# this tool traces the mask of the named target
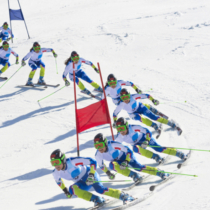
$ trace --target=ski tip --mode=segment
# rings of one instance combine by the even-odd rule
[[[150,191],[154,191],[155,187],[156,186],[151,186],[150,189]]]
[[[182,165],[181,163],[177,165],[177,168],[180,169]]]

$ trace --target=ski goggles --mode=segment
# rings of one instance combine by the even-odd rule
[[[6,25],[5,23],[3,26],[4,29],[7,29],[8,27],[7,23]]]
[[[99,142],[97,140],[95,144],[94,142],[94,147],[97,149],[101,149],[105,147],[106,145],[107,140],[106,138],[104,142]]]
[[[40,46],[36,46],[32,48],[35,50],[33,51],[37,51],[41,49],[41,47]]]
[[[121,125],[117,126],[116,124],[116,128],[118,132],[125,131],[127,129],[127,125]]]
[[[120,98],[122,101],[127,100],[131,99],[130,98],[130,94],[126,94],[128,95],[124,95],[120,96]]]
[[[73,62],[74,61],[78,61],[80,59],[79,56],[74,56],[76,57],[72,57]]]
[[[5,49],[8,49],[10,47],[8,46],[10,45],[7,44],[3,45],[4,50]]]
[[[112,81],[108,81],[108,85],[111,86],[116,85],[117,84],[117,80],[110,80]]]
[[[60,158],[62,159],[53,159],[50,161],[52,166],[57,166],[62,164],[62,160],[65,158],[65,154]]]

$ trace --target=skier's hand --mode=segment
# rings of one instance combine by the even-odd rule
[[[10,38],[7,38],[6,41],[10,41],[8,40],[12,39],[11,36]]]
[[[149,141],[147,140],[145,140],[141,145],[142,148],[145,149],[147,149],[145,148],[149,145]]]
[[[98,73],[99,73],[99,70],[96,68],[93,69]]]
[[[64,188],[63,190],[67,198],[70,199],[72,197],[72,193],[71,195],[67,188]]]
[[[26,65],[25,61],[23,59],[21,65],[24,66]]]
[[[115,175],[108,170],[106,173],[110,180],[114,180],[115,179]]]
[[[135,91],[139,94],[142,94],[142,91],[137,88],[136,89]]]
[[[152,100],[152,101],[154,105],[159,105],[159,101],[155,99]]]
[[[94,175],[93,173],[89,173],[88,177],[87,178],[86,183],[89,187],[89,185],[93,185],[95,180]]]
[[[126,160],[122,162],[120,166],[121,171],[122,170],[125,170],[128,166],[128,161]]]
[[[19,64],[18,58],[17,60],[16,58],[16,63],[14,64]]]
[[[65,86],[69,86],[70,84],[70,83],[67,79],[65,82]]]
[[[53,53],[53,55],[56,59],[58,55],[55,53]]]

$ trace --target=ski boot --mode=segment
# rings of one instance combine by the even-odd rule
[[[166,119],[168,119],[168,117],[162,113],[160,112],[152,106],[150,104],[150,111],[157,115],[162,117]]]
[[[158,139],[161,133],[162,127],[161,123],[159,127],[156,123],[152,123],[151,128],[152,126],[155,130],[155,132],[156,130],[158,134],[157,134],[156,138]]]
[[[2,73],[0,70],[0,77]]]
[[[172,120],[170,121],[168,121],[168,125],[172,127],[172,128],[177,130],[178,135],[181,135],[182,133],[182,129]]]
[[[182,152],[178,150],[177,149],[176,156],[178,157],[182,160],[185,160],[187,158],[185,154]]]
[[[152,159],[153,159],[159,164],[163,162],[164,160],[165,159],[160,157],[162,156],[158,156],[160,155],[154,153],[152,157]]]
[[[31,78],[29,78],[26,84],[26,86],[34,86],[34,85]]]
[[[95,88],[95,91],[103,93],[103,89],[99,86],[98,88]]]
[[[90,201],[94,202],[94,207],[98,206],[102,206],[105,202],[105,199],[101,197],[93,195],[92,196]]]
[[[119,199],[123,201],[123,204],[127,204],[127,203],[132,201],[136,199],[135,198],[131,196],[130,195],[123,192],[121,192],[120,197]]]
[[[40,77],[37,84],[42,85],[46,85],[46,84],[42,76],[40,76]]]
[[[157,170],[162,172],[157,172],[156,176],[158,176],[163,180],[165,180],[168,176],[169,178],[169,174],[164,172],[165,171],[159,169]]]
[[[135,172],[131,171],[129,175],[129,177],[133,178],[133,180],[135,183],[138,182],[142,182],[143,181],[143,177],[139,174]]]
[[[84,93],[88,95],[91,95],[91,92],[85,88],[85,89],[80,92]]]

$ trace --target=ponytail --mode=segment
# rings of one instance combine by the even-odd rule
[[[2,46],[0,48],[1,49],[4,47]]]
[[[71,61],[71,56],[63,63],[66,65],[70,62],[68,61]]]
[[[33,49],[33,46],[30,50],[30,53]]]

